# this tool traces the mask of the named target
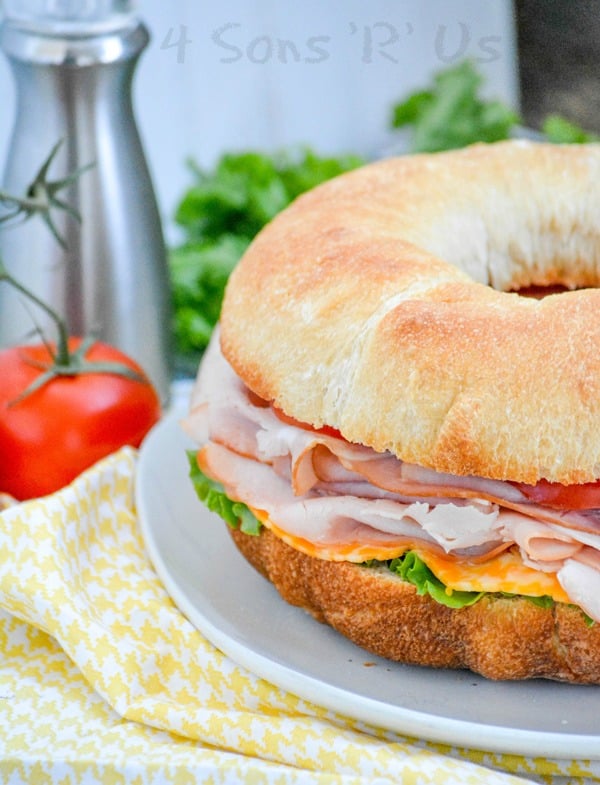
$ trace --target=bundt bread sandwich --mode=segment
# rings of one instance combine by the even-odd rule
[[[402,663],[469,669],[493,679],[543,678],[600,684],[600,289],[600,147],[505,142],[458,151],[385,160],[341,176],[302,196],[259,234],[230,278],[217,331],[201,365],[184,427],[199,445],[190,470],[200,497],[228,522],[236,546],[290,603],[301,606],[367,650]],[[553,293],[541,298],[522,296],[534,286]]]

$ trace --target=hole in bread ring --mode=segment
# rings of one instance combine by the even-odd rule
[[[509,290],[521,296],[534,298],[535,299],[542,299],[550,295],[563,293],[570,290],[565,286],[558,284],[543,286],[530,285],[532,286],[524,287],[519,289]]]
[[[249,387],[299,421],[338,428],[346,438],[381,451],[389,450],[403,460],[454,474],[472,474],[535,484],[540,478],[563,483],[589,482],[600,476],[600,292],[600,221],[600,145],[558,146],[518,141],[474,146],[465,150],[382,161],[339,177],[302,196],[260,234],[230,278],[221,318],[221,338],[224,354]],[[556,285],[570,291],[538,300],[509,292]]]

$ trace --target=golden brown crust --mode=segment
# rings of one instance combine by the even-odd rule
[[[244,381],[256,392],[302,422],[336,427],[350,440],[393,452],[403,460],[455,474],[469,474],[534,483],[541,478],[567,483],[585,482],[600,477],[600,289],[584,289],[549,296],[539,301],[507,293],[511,288],[562,283],[573,289],[600,284],[600,225],[596,217],[600,194],[600,145],[558,146],[508,142],[441,154],[416,156],[378,162],[324,184],[296,201],[257,237],[229,281],[221,321],[222,351]]]
[[[553,608],[542,608],[523,598],[504,598],[488,595],[474,605],[457,610],[442,605],[427,596],[419,596],[414,587],[384,570],[378,571],[347,562],[331,562],[311,557],[292,548],[264,527],[259,536],[246,535],[239,530],[230,531],[235,544],[248,561],[264,576],[271,581],[285,600],[306,610],[321,622],[327,623],[364,649],[385,658],[409,664],[450,668],[466,668],[491,679],[515,680],[539,677],[577,683],[600,684],[600,625],[587,626],[580,610],[563,604],[555,604]]]

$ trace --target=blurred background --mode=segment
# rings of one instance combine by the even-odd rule
[[[325,154],[352,152],[368,156],[376,155],[394,140],[388,123],[392,103],[407,93],[427,83],[434,71],[469,56],[475,60],[485,76],[485,92],[517,106],[519,99],[515,18],[509,0],[482,3],[478,0],[334,0],[325,4],[319,0],[223,0],[217,3],[204,0],[139,0],[137,7],[153,38],[142,56],[135,76],[134,95],[137,117],[160,204],[170,234],[173,211],[190,177],[184,162],[189,155],[202,165],[211,165],[222,151],[248,149],[273,150],[296,144],[308,144]],[[14,87],[6,59],[0,56],[0,161],[4,161],[14,113]]]
[[[151,41],[141,56],[134,78],[134,107],[155,190],[167,245],[172,278],[178,353],[193,355],[202,349],[218,314],[220,292],[231,268],[255,231],[299,191],[358,162],[409,149],[416,116],[425,108],[429,125],[436,114],[437,132],[457,127],[471,110],[492,127],[492,140],[525,126],[538,131],[550,116],[561,115],[557,133],[561,140],[583,141],[577,127],[600,133],[600,16],[597,3],[586,0],[391,0],[302,0],[222,0],[218,3],[201,0],[139,0],[136,9],[151,33]],[[274,160],[254,159],[221,166],[223,155],[255,150],[267,156],[308,146],[320,161],[274,178]],[[5,162],[15,113],[15,90],[7,59],[0,55],[0,162]],[[30,0],[31,7],[54,5],[59,9],[84,7],[87,0]],[[434,141],[431,149],[454,145],[450,137]],[[436,134],[424,132],[427,139],[424,150]],[[438,81],[450,71],[455,77]]]
[[[134,87],[137,116],[165,221],[170,226],[175,206],[189,179],[184,160],[189,156],[208,166],[225,150],[249,148],[276,149],[292,144],[307,143],[325,153],[353,152],[372,157],[395,139],[388,125],[391,104],[429,81],[433,72],[465,58],[473,58],[485,78],[484,92],[521,109],[527,123],[537,128],[546,114],[558,111],[591,130],[600,130],[600,16],[597,3],[586,0],[500,0],[482,3],[478,0],[335,0],[326,4],[316,0],[222,0],[218,3],[201,0],[138,0],[138,8],[153,37],[139,64]],[[4,162],[14,111],[14,88],[6,58],[0,58],[0,161]]]
[[[548,113],[558,112],[584,127],[596,132],[600,132],[600,5],[583,0],[517,0],[514,4],[522,112],[528,124],[538,128]]]

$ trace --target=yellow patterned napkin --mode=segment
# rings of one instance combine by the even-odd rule
[[[498,785],[530,780],[566,784],[600,781],[598,763],[538,760],[445,747],[370,728],[310,704],[280,690],[238,666],[210,644],[173,605],[147,558],[134,510],[135,451],[126,448],[98,464],[58,494],[5,509],[0,515],[0,782],[233,783],[310,783],[334,785],[367,785],[448,783]]]

